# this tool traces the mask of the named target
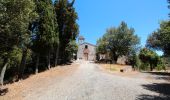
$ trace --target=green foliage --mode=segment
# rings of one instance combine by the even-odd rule
[[[147,40],[146,47],[151,48],[149,49],[160,50],[164,52],[164,56],[170,56],[170,22],[169,20],[167,21],[162,21],[160,24],[160,28],[159,28],[150,35]],[[165,71],[166,67],[166,60],[161,58],[157,56],[154,56],[156,55],[152,52],[151,51],[149,57],[147,56],[145,60],[147,59],[151,59],[151,61],[150,62],[154,60],[155,59],[154,63],[158,71],[159,70],[164,69]],[[170,4],[170,0],[167,0],[169,4]],[[168,5],[168,8],[170,8],[170,5]],[[145,56],[147,55],[146,53]]]
[[[74,40],[70,42],[69,43],[67,47],[66,46],[66,51],[72,53],[77,53],[78,49],[78,46],[75,40]]]
[[[67,58],[69,61],[72,57],[73,58],[74,55],[77,54],[78,49],[78,45],[77,45],[76,41],[72,40],[74,41],[69,42],[69,43],[66,48]]]
[[[79,32],[79,28],[77,22],[76,22],[78,18],[77,12],[76,12],[74,7],[73,5],[75,0],[74,0],[71,2],[68,1],[70,0],[56,0],[54,5],[56,14],[57,21],[58,25],[59,35],[60,51],[59,55],[60,59],[64,59],[63,60],[67,58],[67,55],[64,54],[67,54],[66,49],[69,43],[73,40],[75,40]]]
[[[27,54],[26,61],[29,63],[33,62],[32,61],[32,57],[33,53],[31,49],[29,49],[27,50]]]
[[[105,37],[102,38],[101,37],[98,41],[97,39],[97,44],[96,53],[100,53],[103,54],[107,53],[107,47],[108,43]]]
[[[141,62],[138,55],[134,52],[135,53],[131,53],[128,57],[128,63],[133,66],[134,69],[139,69],[141,65]]]
[[[58,58],[58,54],[66,54],[62,57],[68,58],[66,57],[71,58],[73,55],[73,53],[76,54],[78,48],[75,40],[79,32],[78,27],[79,29],[77,22],[78,16],[73,5],[75,0],[71,2],[68,0],[56,0],[55,5],[53,4],[52,0],[0,0],[0,72],[3,66],[5,65],[18,68],[15,70],[19,77],[23,75],[25,68],[26,64],[30,63],[34,64],[36,60],[34,61],[35,56],[37,60],[36,69],[38,66],[39,60],[44,60],[44,58],[48,58],[48,63],[50,67],[50,59],[54,59],[56,64]],[[5,74],[6,67],[4,69],[3,74]],[[62,53],[58,53],[58,51],[61,52]]]
[[[143,67],[148,67],[149,66],[151,71],[155,68],[159,70],[161,69],[165,69],[165,65],[163,61],[160,57],[161,56],[157,56],[159,55],[155,52],[146,48],[142,48],[144,49],[141,49],[139,56],[140,60],[142,61],[143,65],[146,65],[141,67],[143,70],[143,68],[146,69]]]
[[[16,65],[20,64],[22,57],[22,50],[19,48],[15,46],[14,48],[13,46],[13,50],[10,52],[9,53],[10,63],[14,65]]]
[[[140,40],[137,35],[134,34],[134,29],[132,28],[128,28],[127,24],[124,22],[122,22],[120,26],[117,28],[113,27],[113,28],[108,29],[102,38],[98,40],[97,45],[97,52],[102,53],[111,52],[112,57],[110,58],[116,62],[118,58],[118,57],[129,55],[131,51],[136,51],[137,48],[139,43],[140,43]]]
[[[149,65],[149,63],[144,62],[146,63],[142,62],[141,61],[140,70],[149,71],[150,70]]]
[[[153,51],[150,50],[146,48],[142,48],[144,49],[141,49],[139,56],[143,63],[144,62],[149,62],[149,60],[156,59],[158,55]]]
[[[0,36],[0,55],[2,59],[11,59],[11,61],[16,60],[18,61],[15,62],[19,63],[19,62],[17,59],[18,56],[20,60],[20,56],[19,55],[13,56],[13,52],[15,55],[15,52],[18,53],[21,51],[17,49],[23,48],[22,49],[26,47],[27,44],[28,46],[30,39],[30,33],[28,29],[29,23],[37,17],[36,13],[34,11],[35,6],[33,1],[31,0],[1,0],[0,3],[1,7],[2,6],[0,10],[1,14],[0,15]],[[16,51],[18,50],[18,52]]]
[[[164,57],[162,58],[164,63],[165,63],[165,66],[170,67],[170,57]]]
[[[165,56],[166,55],[170,55],[170,21],[163,21],[162,23],[161,21],[160,28],[156,31],[154,32],[148,37],[147,42],[147,47],[157,50],[161,50],[164,51]]]
[[[35,36],[35,38],[33,38],[33,44],[34,46],[33,45],[34,52],[39,53],[45,54],[50,51],[51,51],[54,45],[58,43],[58,39],[57,24],[55,23],[56,19],[54,9],[52,3],[52,1],[50,0],[46,0],[44,1],[36,1],[36,10],[39,16],[39,19],[37,21],[38,25],[35,27],[37,27],[35,32],[34,30]]]
[[[156,68],[158,71],[162,70],[166,70],[166,67],[164,59],[161,58],[158,63],[158,64]]]
[[[75,10],[74,5],[73,7],[74,1],[74,0],[70,3],[69,0],[56,0],[54,5],[55,7],[55,11],[57,16],[57,20],[59,29],[59,33],[60,39],[68,43],[70,42],[67,40],[74,39],[77,37],[77,36],[79,32],[78,26],[76,21],[78,18],[77,12]],[[63,37],[65,38],[62,38]]]

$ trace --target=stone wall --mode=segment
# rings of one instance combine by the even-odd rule
[[[88,43],[82,43],[84,44],[80,44],[78,48],[77,59],[81,59],[85,60],[84,56],[84,52],[83,52],[85,48],[86,44],[88,47],[88,51],[89,51],[88,55],[88,59],[89,61],[93,61],[96,60],[96,46]]]

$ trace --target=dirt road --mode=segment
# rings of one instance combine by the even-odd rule
[[[146,80],[142,79],[123,77],[114,75],[107,73],[102,70],[95,64],[88,62],[83,61],[81,62],[76,62],[80,64],[80,66],[73,72],[68,72],[67,75],[60,75],[50,78],[45,78],[48,80],[44,80],[40,81],[41,83],[43,85],[36,86],[30,87],[30,89],[28,89],[22,90],[22,93],[20,94],[24,100],[170,100],[170,97],[168,97],[169,93],[169,88],[168,90],[169,84],[157,83],[152,83]],[[39,81],[35,80],[35,84],[40,84]]]

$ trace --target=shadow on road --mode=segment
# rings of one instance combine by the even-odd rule
[[[135,99],[138,100],[170,100],[170,84],[164,83],[154,83],[152,84],[142,85],[143,88],[147,90],[149,90],[153,92],[159,93],[160,95],[159,96],[151,95],[145,95],[147,94],[140,95]]]
[[[142,72],[142,73],[151,75],[151,77],[152,75],[154,79],[161,80],[170,81],[170,73],[164,72]]]
[[[166,76],[170,76],[170,73],[164,72],[142,72],[144,73],[148,73],[153,75],[157,75]]]
[[[141,95],[135,99],[138,100],[170,100],[170,97],[165,96],[161,96],[147,95]]]

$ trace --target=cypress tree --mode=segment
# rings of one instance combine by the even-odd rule
[[[36,69],[36,74],[38,71],[39,59],[40,55],[42,56],[46,56],[47,58],[48,68],[49,70],[51,66],[50,62],[52,61],[50,61],[51,57],[51,53],[54,47],[55,46],[53,45],[58,43],[58,39],[57,24],[54,22],[56,22],[54,10],[53,5],[51,0],[39,0],[39,1],[37,0],[36,2],[36,6],[37,6],[36,10],[39,15],[39,18],[37,22],[38,22],[37,26],[37,30],[35,32],[36,35],[34,39],[33,38],[34,44],[33,49],[37,56]]]
[[[21,51],[23,50],[24,52],[24,48],[29,44],[29,38],[30,34],[28,28],[29,24],[36,16],[36,14],[34,12],[34,2],[31,0],[1,0],[0,3],[1,6],[0,9],[1,14],[0,15],[0,37],[0,57],[3,59],[4,67],[3,66],[1,73],[1,80],[3,78],[3,74],[5,74],[5,70],[6,68],[3,68],[8,66],[10,66],[14,61],[15,63],[17,58],[19,60],[22,55],[26,57],[27,56],[23,54],[26,52],[22,53]],[[27,59],[23,57],[22,61],[20,60],[22,64],[21,65],[19,68],[20,77],[23,73],[24,69],[24,65],[23,61],[25,62],[23,59]],[[21,63],[19,62],[18,62],[13,65],[18,67],[18,63]],[[21,55],[18,55],[19,54]]]
[[[71,2],[70,2],[67,0],[56,0],[54,5],[56,14],[57,16],[57,20],[59,32],[59,36],[60,50],[60,56],[59,54],[60,60],[61,58],[64,62],[65,63],[68,56],[64,55],[68,53],[66,53],[66,48],[71,41],[76,39],[77,36],[79,31],[78,26],[76,22],[76,21],[78,18],[78,16],[73,5],[75,1],[76,0],[74,0]]]

